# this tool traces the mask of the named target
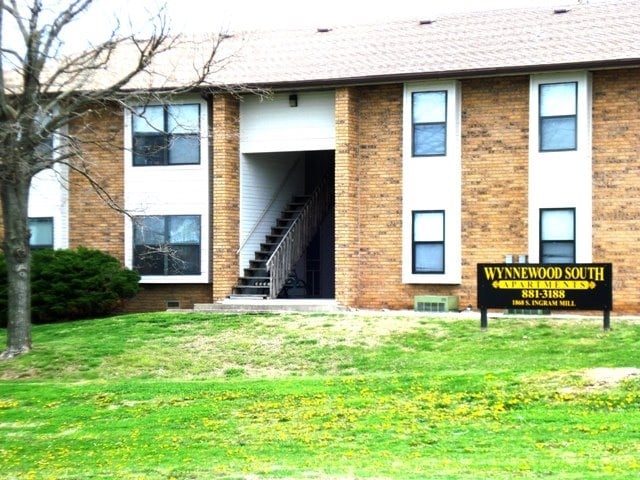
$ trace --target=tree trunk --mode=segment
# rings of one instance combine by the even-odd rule
[[[3,248],[7,265],[8,307],[7,348],[0,356],[0,360],[9,359],[27,352],[32,349],[31,330],[31,286],[30,282],[31,258],[29,245],[28,208],[30,178],[26,178],[13,182],[1,182],[0,187],[0,198],[2,205],[4,236]]]

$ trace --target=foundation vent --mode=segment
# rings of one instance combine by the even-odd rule
[[[433,312],[439,312],[458,311],[459,301],[457,296],[446,296],[424,295],[414,297],[414,311]]]

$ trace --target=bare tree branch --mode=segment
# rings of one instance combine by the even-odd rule
[[[109,192],[102,182],[98,179],[87,168],[87,164],[79,164],[75,162],[64,161],[58,162],[67,166],[72,170],[80,175],[87,181],[99,198],[103,201],[105,205],[113,210],[126,216],[131,216],[129,212],[117,201],[114,198]]]
[[[63,33],[93,5],[94,0],[60,0],[61,8],[53,17],[44,8],[45,0],[0,0],[0,199],[4,236],[2,244],[9,270],[9,317],[7,350],[0,357],[5,359],[31,349],[30,331],[29,240],[28,217],[29,190],[32,178],[42,171],[62,164],[88,183],[105,205],[117,212],[131,217],[117,197],[109,191],[97,168],[85,154],[85,148],[93,144],[99,150],[111,149],[121,156],[124,148],[121,138],[105,138],[104,131],[93,130],[94,112],[105,109],[134,112],[134,106],[149,103],[163,103],[175,96],[200,89],[231,57],[218,60],[221,43],[230,38],[224,34],[189,41],[171,34],[164,9],[154,17],[152,30],[144,35],[120,35],[120,22],[116,24],[107,37],[75,52],[63,51]],[[17,30],[24,45],[5,47],[3,32],[8,19]]]

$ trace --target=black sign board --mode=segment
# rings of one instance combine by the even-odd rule
[[[603,310],[605,314],[605,328],[608,328],[608,314],[612,308],[612,267],[611,263],[586,264],[504,264],[478,264],[477,269],[478,306],[483,313],[489,308],[578,310]]]

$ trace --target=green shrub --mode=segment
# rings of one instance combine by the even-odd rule
[[[60,321],[91,318],[104,316],[113,312],[120,306],[123,299],[132,298],[138,290],[139,274],[121,266],[120,262],[111,255],[97,250],[81,247],[74,250],[37,250],[32,253],[32,322],[37,323],[48,323]],[[0,324],[6,327],[7,309],[7,289],[6,266],[4,256],[0,255]]]

